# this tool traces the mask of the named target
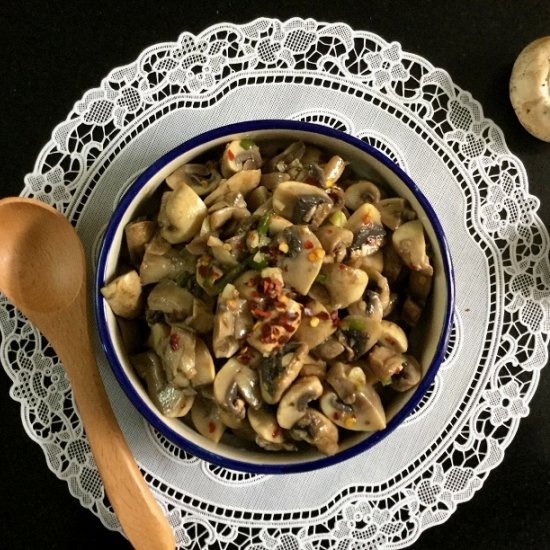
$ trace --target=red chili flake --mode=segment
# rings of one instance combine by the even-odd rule
[[[198,268],[198,272],[201,277],[205,278],[208,276],[209,270],[208,266],[202,265],[201,264]]]
[[[284,330],[285,330],[288,332],[292,332],[294,331],[294,327],[291,325],[285,322],[280,323],[280,325],[281,326],[282,326]]]
[[[326,312],[323,311],[318,313],[315,316],[321,320],[326,321],[330,319],[330,315]]]
[[[208,425],[208,432],[210,433],[214,433],[216,429],[215,423],[212,420]]]
[[[340,263],[339,265],[339,269],[341,270],[345,270],[346,268],[345,264]]]
[[[303,181],[308,184],[314,185],[317,183],[316,179],[311,176],[307,176]]]
[[[275,341],[273,335],[273,325],[269,323],[265,323],[262,327],[261,330],[261,336],[260,338],[261,342],[266,343],[271,343]]]
[[[169,342],[170,344],[171,350],[175,352],[179,349],[180,345],[179,337],[177,333],[172,333],[170,336]]]
[[[227,155],[228,159],[232,161],[233,160],[235,159],[235,154],[231,151],[233,150],[229,149],[227,151]]]
[[[334,310],[336,311],[331,312],[330,316],[332,320],[332,323],[333,327],[338,327],[340,323],[340,320],[338,316],[338,310]]]
[[[306,240],[304,243],[304,247],[307,249],[311,249],[315,246],[314,245],[311,240]]]
[[[239,356],[239,360],[242,364],[247,365],[251,362],[251,356],[246,354]]]
[[[272,436],[273,438],[277,438],[280,434],[281,432],[280,427],[277,426],[274,430],[273,429]]]
[[[339,420],[340,416],[339,413],[335,412],[333,414],[333,419],[335,420]]]
[[[265,318],[269,318],[271,315],[271,313],[267,311],[257,308],[251,310],[253,315],[254,315],[257,317]]]
[[[288,265],[284,265],[282,269],[284,273],[288,272],[289,268]]]

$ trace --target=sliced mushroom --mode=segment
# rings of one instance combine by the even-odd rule
[[[401,311],[401,318],[403,322],[412,327],[417,325],[421,317],[423,311],[423,307],[418,303],[410,296],[407,296],[403,304]]]
[[[287,181],[291,179],[289,174],[280,172],[271,172],[262,174],[260,184],[269,190],[273,190],[281,183]]]
[[[412,355],[404,355],[405,361],[403,364],[403,369],[392,378],[392,389],[393,389],[399,392],[404,392],[419,384],[422,377],[422,371],[419,363]]]
[[[275,404],[279,402],[283,394],[297,378],[300,373],[305,358],[308,352],[308,347],[304,344],[289,344],[281,351],[262,358],[259,364],[258,370],[260,378],[260,386],[263,400],[269,404]]]
[[[320,407],[323,413],[333,422],[337,425],[348,430],[355,431],[368,431],[368,432],[380,430],[386,428],[386,415],[379,395],[373,387],[366,385],[364,389],[356,394],[354,402],[350,405],[343,402],[334,391],[326,391],[320,399]]]
[[[366,379],[365,374],[360,367],[347,364],[341,362],[337,362],[332,365],[327,374],[327,381],[337,394],[342,402],[348,404],[354,403],[357,393],[363,390],[366,385]]]
[[[379,294],[371,290],[367,289],[362,299],[349,305],[347,309],[349,314],[355,316],[365,316],[377,320],[377,322],[381,322],[384,315],[384,311],[382,305]]]
[[[405,353],[408,348],[408,339],[403,329],[395,323],[384,319],[381,323],[381,334],[377,342],[391,349],[397,353]]]
[[[145,252],[145,247],[153,238],[157,229],[157,224],[155,221],[147,220],[138,220],[140,221],[129,222],[125,227],[124,231],[131,263],[135,266],[139,266]]]
[[[336,328],[330,315],[326,308],[319,302],[315,300],[309,300],[305,305],[302,313],[302,317],[300,325],[293,338],[297,342],[301,342],[307,345],[309,349],[312,349],[326,340],[329,336],[335,332]]]
[[[198,336],[195,340],[195,367],[196,373],[191,380],[192,387],[206,386],[213,383],[216,374],[214,362],[211,354],[207,346]]]
[[[159,236],[157,236],[146,246],[144,256],[140,266],[139,273],[141,283],[145,285],[156,283],[163,279],[177,279],[183,275],[193,273],[195,270],[196,258],[185,250],[177,250],[170,246],[170,244]]]
[[[213,388],[215,399],[222,409],[232,413],[236,417],[241,419],[245,417],[246,413],[246,404],[256,409],[260,407],[262,402],[260,392],[258,375],[256,371],[238,361],[236,358],[230,358],[219,371],[214,379]]]
[[[285,218],[281,216],[273,214],[270,218],[268,224],[268,232],[269,236],[274,236],[278,234],[288,227],[292,226],[293,224]]]
[[[392,238],[393,245],[405,264],[413,271],[419,271],[426,275],[433,276],[433,270],[429,258],[426,253],[426,244],[423,227],[422,223],[418,220],[413,220],[400,225],[397,230],[393,233]]]
[[[290,433],[293,438],[298,441],[302,440],[317,447],[318,450],[327,455],[335,455],[338,451],[338,441],[339,433],[337,427],[323,414],[315,409],[309,408],[299,421],[295,424]]]
[[[277,422],[276,416],[274,412],[265,406],[255,410],[249,407],[247,415],[251,426],[257,434],[256,443],[261,447],[269,451],[292,450],[296,449],[295,445],[286,440],[284,432]]]
[[[360,262],[357,267],[362,267],[360,268],[364,269],[368,274],[369,270],[377,271],[381,273],[383,272],[385,264],[385,250],[392,247],[385,246],[383,249],[376,252],[367,256],[362,257]]]
[[[404,264],[400,256],[392,244],[389,244],[383,248],[383,269],[375,269],[377,271],[385,276],[389,284],[393,284],[397,282],[403,271]]]
[[[220,413],[220,409],[218,405],[215,401],[199,395],[197,396],[191,409],[191,419],[196,429],[200,434],[216,443],[218,443],[224,434],[226,427],[221,418]]]
[[[407,290],[410,296],[423,305],[425,303],[431,291],[432,285],[432,277],[417,271],[410,271]]]
[[[136,271],[131,271],[123,275],[117,277],[112,281],[100,290],[114,314],[127,319],[133,319],[137,317],[142,313],[144,300],[143,299],[141,283],[140,277]]]
[[[317,377],[311,376],[309,377],[300,377],[286,392],[280,400],[277,410],[277,421],[280,426],[285,429],[291,429],[307,412],[310,401],[317,399],[323,394],[323,387],[320,381]]]
[[[173,191],[167,191],[162,196],[160,209],[158,217],[158,221],[161,236],[167,241],[172,244],[182,243],[191,239],[199,231],[203,221],[207,214],[207,208],[201,198],[187,185],[182,183]]]
[[[327,188],[333,187],[335,183],[339,180],[345,169],[347,164],[345,160],[341,157],[337,155],[333,155],[328,161],[323,168],[324,176],[324,186],[329,187]]]
[[[342,262],[347,254],[347,248],[351,246],[354,236],[350,230],[333,225],[326,225],[317,229],[316,234],[323,248],[328,256],[332,257],[335,262]]]
[[[260,169],[262,162],[262,158],[258,146],[250,139],[234,140],[227,144],[224,150],[221,161],[221,169],[223,176],[227,178],[236,173],[246,170]]]
[[[327,365],[326,361],[314,357],[308,354],[305,358],[302,367],[300,371],[299,376],[314,376],[318,377],[321,381],[325,380],[327,372]]]
[[[209,161],[205,164],[193,164],[191,163],[185,164],[176,169],[173,173],[166,177],[166,183],[171,189],[175,189],[182,183],[188,185],[197,195],[202,196],[206,195],[215,189],[221,180],[221,176],[216,167],[217,162]]]
[[[350,358],[359,358],[370,350],[378,341],[381,335],[381,323],[376,319],[363,316],[357,316],[349,315],[340,321],[340,333],[343,333],[347,345],[350,349],[352,353]]]
[[[147,387],[147,391],[154,404],[161,413],[170,418],[182,417],[186,415],[191,408],[195,399],[195,395],[186,390],[176,389],[167,382],[166,375],[159,356],[150,351],[149,351],[130,357],[130,361],[140,377],[144,380]]]
[[[330,297],[330,302],[328,305],[331,310],[344,308],[360,299],[365,291],[368,283],[368,276],[363,270],[354,268],[341,263],[324,264],[320,272],[324,275],[323,285],[327,290]]]
[[[247,420],[246,416],[243,418],[238,418],[232,411],[225,410],[220,407],[220,418],[224,425],[229,428],[233,430],[244,430],[250,427]],[[254,437],[249,440],[253,441]]]
[[[273,207],[276,213],[282,216],[296,224],[311,224],[312,228],[320,226],[329,214],[333,205],[333,201],[324,190],[318,187],[304,183],[295,181],[287,181],[278,185],[273,194]]]
[[[268,189],[264,186],[260,185],[253,190],[247,197],[247,206],[250,211],[254,211],[261,207],[266,201],[270,198],[271,194]]]
[[[299,142],[294,142],[289,145],[280,153],[273,157],[265,164],[265,172],[287,172],[290,167],[298,163],[300,168],[301,166],[300,160],[306,151],[306,147],[303,142],[297,141]]]
[[[171,315],[173,321],[184,319],[192,312],[194,296],[186,289],[181,287],[174,280],[164,279],[155,285],[149,294],[147,300],[147,306],[149,310],[158,311]]]
[[[235,287],[239,292],[239,296],[246,300],[253,300],[256,295],[257,291],[257,286],[261,279],[260,275],[257,271],[253,270],[247,270],[240,275],[233,283]]]
[[[238,172],[219,184],[218,187],[207,196],[204,201],[207,207],[211,206],[227,194],[232,193],[239,193],[244,197],[259,185],[261,175],[261,171],[259,170],[245,170]]]
[[[213,328],[214,318],[210,308],[201,300],[194,297],[191,314],[186,318],[183,324],[184,328],[188,328],[199,334],[206,334],[211,332]]]
[[[380,273],[376,271],[370,270],[366,270],[369,278],[369,288],[374,288],[377,293],[378,293],[383,310],[383,314],[385,317],[388,313],[388,308],[390,304],[390,287],[388,282],[386,278]]]
[[[169,335],[163,343],[161,357],[167,376],[169,383],[177,388],[184,388],[189,386],[193,377],[197,375],[196,360],[196,336],[191,331],[172,326]]]
[[[351,210],[355,211],[365,203],[377,204],[381,198],[381,193],[379,188],[373,182],[366,180],[360,180],[348,186],[345,192],[345,206]]]
[[[403,368],[405,360],[403,356],[392,349],[381,345],[376,345],[370,352],[368,356],[369,366],[373,374],[381,381],[386,384],[390,381],[391,377],[400,372]]]
[[[381,222],[380,213],[373,204],[365,203],[357,210],[354,213],[348,220],[345,227],[353,232],[354,236],[353,242],[351,248],[354,255],[365,256],[376,253],[385,244],[386,236],[386,231]]]
[[[302,312],[302,306],[296,301],[285,296],[285,300],[284,305],[286,309],[281,312],[276,310],[271,312],[265,312],[270,316],[261,318],[264,319],[257,322],[247,337],[247,342],[259,352],[264,355],[269,354],[285,345],[292,337],[300,325]]]
[[[316,347],[312,350],[314,355],[325,361],[330,361],[334,359],[343,353],[345,349],[344,345],[339,342],[335,336],[331,336],[324,342]]]
[[[213,337],[212,342],[214,353],[216,358],[229,357],[233,356],[238,350],[244,341],[246,335],[253,326],[253,320],[246,300],[241,297],[239,292],[233,284],[228,284],[221,293],[218,298],[216,314],[214,318]]]
[[[277,237],[279,250],[284,251],[279,257],[278,265],[282,269],[284,282],[289,287],[293,288],[302,295],[307,295],[322,267],[325,252],[315,234],[306,225],[296,225],[283,230]]]
[[[416,219],[416,214],[406,199],[399,197],[393,197],[380,200],[375,204],[380,213],[382,223],[391,230],[395,230],[403,223]]]
[[[209,220],[211,231],[219,231],[228,222],[232,220],[238,221],[247,219],[250,217],[250,213],[246,208],[235,206],[226,206],[215,211],[209,215]]]

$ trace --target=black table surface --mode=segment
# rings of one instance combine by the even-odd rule
[[[86,90],[97,86],[112,68],[132,62],[145,47],[158,42],[173,41],[183,31],[197,33],[214,23],[225,21],[244,23],[264,15],[284,20],[294,16],[347,23],[354,28],[375,32],[388,41],[399,41],[405,51],[416,53],[448,71],[455,82],[482,103],[485,114],[503,129],[510,150],[524,162],[529,178],[530,191],[542,201],[539,214],[548,228],[550,224],[550,144],[536,140],[524,131],[516,119],[508,99],[508,82],[512,64],[523,47],[533,39],[550,34],[550,2],[533,0],[489,2],[385,1],[338,0],[258,2],[245,1],[201,2],[180,1],[48,2],[43,5],[5,0],[0,8],[0,50],[4,59],[0,101],[1,166],[0,197],[19,194],[25,174],[31,171],[41,148],[49,139],[54,126],[63,120]],[[470,502],[462,503],[447,522],[424,532],[412,547],[423,549],[534,549],[550,547],[550,373],[543,371],[538,389],[530,406],[530,415],[524,419],[503,460]],[[126,548],[130,546],[119,534],[108,531],[96,517],[71,496],[67,485],[48,470],[42,449],[25,434],[21,421],[19,404],[9,397],[10,379],[0,371],[0,415],[1,435],[0,470],[0,548],[13,549],[41,548],[80,549],[101,547]]]

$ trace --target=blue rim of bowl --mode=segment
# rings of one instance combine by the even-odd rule
[[[236,123],[210,130],[188,140],[166,153],[141,174],[127,190],[117,205],[104,234],[100,249],[94,289],[94,304],[100,340],[108,361],[117,380],[132,403],[140,413],[154,428],[177,446],[199,458],[226,468],[254,474],[278,474],[306,472],[335,465],[358,455],[371,448],[395,430],[416,407],[432,383],[444,359],[452,327],[455,297],[454,274],[448,244],[441,225],[431,205],[413,180],[398,166],[385,155],[361,140],[343,132],[329,127],[306,122],[274,119],[266,119]],[[448,306],[446,310],[440,336],[433,359],[424,377],[406,404],[397,412],[384,429],[376,432],[364,440],[331,456],[326,456],[303,462],[271,464],[265,465],[238,460],[213,453],[183,437],[163,423],[143,401],[128,379],[114,349],[105,314],[106,303],[99,290],[105,283],[106,262],[112,240],[124,214],[138,193],[158,171],[185,152],[225,136],[267,130],[297,131],[322,135],[342,141],[363,151],[375,158],[398,176],[413,193],[424,211],[434,231],[442,257]]]

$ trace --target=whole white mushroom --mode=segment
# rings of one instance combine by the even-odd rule
[[[526,130],[534,136],[546,142],[550,142],[550,35],[538,39],[527,45],[519,55],[513,67],[510,82],[510,100],[519,120]]]

